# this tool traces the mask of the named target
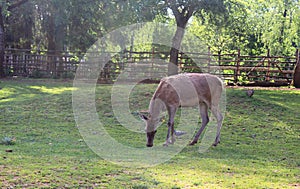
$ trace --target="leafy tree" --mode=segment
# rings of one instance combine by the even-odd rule
[[[258,55],[266,53],[266,49],[270,49],[272,54],[285,55],[293,55],[297,47],[299,47],[299,41],[300,31],[299,26],[300,6],[298,0],[271,0],[265,1],[247,0],[243,1],[235,0],[228,0],[224,3],[227,10],[227,15],[223,16],[205,11],[201,11],[193,20],[191,28],[192,32],[211,46],[213,51],[218,52],[222,51],[229,52],[240,48],[242,53],[249,54]]]
[[[243,2],[239,1],[232,0],[224,2],[224,8],[227,10],[222,14],[204,10],[198,13],[194,18],[189,29],[193,34],[199,37],[207,46],[211,47],[211,50],[215,53],[231,53],[236,50],[241,48],[241,52],[245,54],[255,54],[259,53],[262,44],[258,42],[255,31],[253,28],[255,24],[249,19],[248,8],[248,3],[244,1]]]
[[[224,1],[220,0],[166,0],[165,3],[166,6],[171,9],[174,16],[176,20],[177,29],[172,41],[172,45],[170,53],[170,61],[168,74],[173,75],[178,73],[178,55],[184,34],[184,32],[191,17],[195,14],[204,10],[210,11],[216,13],[223,13],[225,12],[224,5]]]
[[[119,27],[141,22],[157,20],[176,24],[178,30],[172,31],[167,35],[173,35],[173,43],[170,52],[170,63],[177,65],[179,51],[182,45],[183,38],[187,29],[204,41],[215,52],[229,52],[240,48],[242,53],[258,55],[264,53],[266,48],[270,48],[272,54],[292,55],[300,45],[300,6],[298,0],[271,0],[265,1],[247,0],[243,1],[237,0],[151,0],[147,1],[139,0],[105,0],[99,1],[87,0],[71,0],[67,1],[57,0],[1,0],[0,5],[0,76],[4,75],[3,67],[4,49],[6,43],[14,47],[38,50],[48,50],[52,52],[59,50],[68,50],[85,52],[98,38]],[[134,44],[134,40],[141,36],[128,36],[121,31],[120,35],[124,35],[124,44],[115,44],[124,50],[124,45],[129,43]],[[176,66],[169,66],[169,75],[177,73]],[[161,35],[158,30],[153,29],[153,35]],[[151,48],[145,45],[144,47],[137,46],[133,48]],[[167,48],[155,46],[157,48]]]
[[[300,44],[299,36],[300,37],[299,21],[300,13],[300,5],[298,0],[274,0],[262,1],[246,0],[249,4],[248,9],[249,18],[252,23],[252,29],[257,37],[258,42],[264,43],[264,49],[270,49],[272,54],[285,55],[294,55],[296,49]]]
[[[4,19],[5,17],[9,12],[27,2],[29,0],[20,0],[16,1],[1,1],[0,4],[0,78],[5,76],[3,64],[4,64],[5,45],[5,36]]]
[[[5,21],[6,29],[6,33],[5,38],[6,44],[5,44],[7,47],[14,48],[31,49],[31,47],[33,40],[34,17],[34,5],[32,1],[28,1],[28,2],[19,7],[12,10],[9,13],[6,17]]]

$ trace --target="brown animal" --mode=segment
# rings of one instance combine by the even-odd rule
[[[162,111],[167,110],[169,118],[168,123],[168,132],[166,141],[164,145],[173,144],[175,141],[174,119],[176,112],[179,107],[190,107],[199,106],[202,123],[201,127],[189,145],[193,145],[197,143],[200,136],[209,121],[208,113],[208,109],[210,109],[215,117],[216,117],[218,126],[215,140],[213,144],[215,147],[220,141],[220,133],[222,125],[223,117],[219,109],[219,104],[223,88],[223,82],[216,76],[208,74],[187,73],[168,77],[162,79],[157,88],[149,104],[149,116],[141,115],[142,119],[146,121],[147,147],[152,147],[159,120],[159,116]]]

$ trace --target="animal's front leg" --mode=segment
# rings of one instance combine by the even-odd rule
[[[169,144],[173,144],[175,141],[175,136],[174,123],[174,119],[177,109],[176,107],[169,107],[168,108],[167,107],[169,116],[168,127],[168,131],[166,141],[164,144],[164,146],[168,146]]]
[[[174,122],[170,122],[169,120],[168,125],[168,131],[166,139],[166,143],[165,141],[164,146],[168,146],[170,144],[174,144],[175,140],[175,133],[174,126]]]

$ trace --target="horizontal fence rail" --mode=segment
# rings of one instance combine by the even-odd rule
[[[207,53],[199,53],[191,52],[179,53],[178,60],[178,64],[179,72],[206,72],[221,76],[227,83],[238,83],[259,82],[276,83],[279,85],[287,85],[292,82],[294,69],[299,60],[299,50],[296,51],[294,56],[271,56],[269,50],[266,55],[256,56],[241,55],[240,50],[235,53],[229,54],[212,54],[208,48]],[[73,78],[79,65],[79,63],[84,69],[85,65],[90,63],[83,54],[79,52],[38,51],[34,52],[30,50],[14,49],[6,49],[5,53],[4,70],[7,76],[18,76],[40,78],[52,77],[53,78]],[[111,83],[115,81],[121,72],[125,70],[128,72],[128,81],[133,80],[138,77],[148,78],[151,80],[158,80],[163,76],[167,76],[168,68],[169,52],[157,52],[153,50],[150,52],[125,51],[121,52],[105,52],[111,56],[106,60],[103,67],[99,74],[99,83]],[[95,52],[95,56],[99,55],[104,52]],[[86,66],[88,72],[89,66]]]

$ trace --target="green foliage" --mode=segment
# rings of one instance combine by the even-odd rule
[[[12,11],[6,10],[13,1],[2,2],[3,11],[7,18],[5,19],[6,33],[6,45],[18,48],[25,48],[59,50],[79,50],[84,53],[98,38],[103,36],[111,31],[121,27],[136,23],[149,21],[162,22],[169,24],[176,24],[175,18],[170,11],[170,6],[179,11],[193,10],[193,17],[189,20],[188,28],[193,34],[197,36],[208,46],[210,46],[213,52],[231,52],[239,48],[243,54],[259,55],[266,52],[266,48],[271,48],[271,54],[282,55],[293,55],[296,49],[300,44],[300,31],[299,26],[300,6],[297,0],[278,0],[263,1],[245,0],[247,1],[234,0],[176,1],[172,1],[171,5],[164,1],[157,0],[143,1],[90,1],[86,2],[81,0],[62,1],[58,0],[32,0],[16,8]],[[134,49],[141,50],[150,49],[149,44],[141,45],[132,43]],[[126,36],[125,34],[127,45],[130,40],[137,40],[142,36]],[[161,35],[158,31],[152,29],[147,32],[155,35]],[[115,44],[123,50],[126,48],[123,44]],[[165,32],[163,35],[169,35]]]
[[[62,76],[60,77],[67,79],[74,79],[75,75],[74,72],[64,72]]]
[[[7,30],[7,44],[16,48],[31,48],[41,50],[79,50],[84,52],[100,37],[111,31],[120,27],[139,22],[151,21],[162,12],[166,12],[166,9],[157,0],[145,1],[91,1],[87,2],[80,0],[63,1],[53,0],[39,0],[37,1],[29,1],[23,5],[17,8],[17,10],[10,14],[6,22]],[[21,44],[30,42],[31,47],[25,46]],[[27,33],[33,31],[29,36]]]
[[[299,38],[299,26],[300,6],[299,2],[295,0],[281,0],[279,1],[249,1],[249,12],[250,20],[253,24],[252,23],[252,28],[256,33],[258,40],[262,42],[265,45],[263,46],[271,49],[271,53],[275,54],[290,55],[294,55],[295,48],[299,47],[300,43]]]
[[[42,78],[44,75],[42,71],[38,69],[34,69],[30,75],[29,77],[36,78]]]
[[[211,47],[213,52],[229,52],[233,50],[240,49],[243,54],[258,55],[265,54],[267,48],[271,49],[271,54],[282,55],[294,55],[295,49],[299,47],[299,38],[300,34],[299,26],[300,6],[299,2],[295,0],[265,1],[259,1],[249,0],[245,1],[231,0],[225,3],[227,11],[226,15],[220,15],[203,10],[196,17],[191,24],[190,30],[197,36],[204,41],[207,45]]]

